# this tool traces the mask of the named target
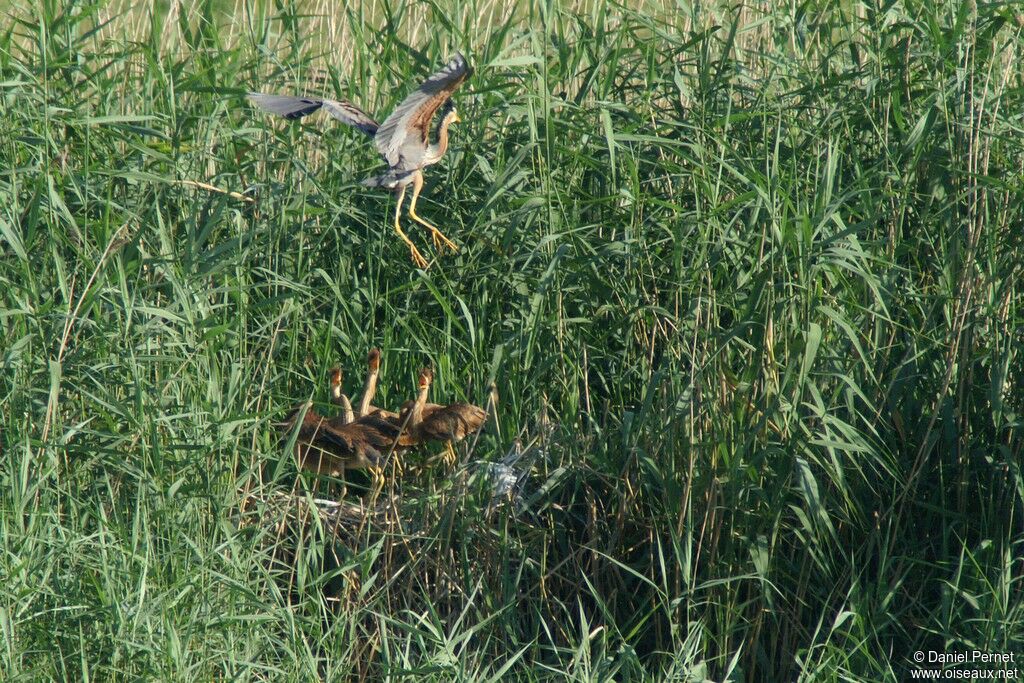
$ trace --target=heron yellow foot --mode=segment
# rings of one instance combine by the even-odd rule
[[[443,457],[446,464],[449,468],[453,468],[457,462],[458,458],[451,441],[447,441],[446,444],[446,451]]]
[[[401,229],[399,224],[396,219],[395,226],[395,231],[406,244],[409,247],[412,260],[417,267],[424,269],[428,268],[429,264],[412,241],[407,236]]]
[[[435,247],[440,252],[443,247],[447,247],[454,252],[458,250],[457,245],[449,239],[435,226],[420,217],[415,210],[415,198],[410,208],[408,216],[418,223],[430,230]]]
[[[457,247],[454,243],[441,233],[438,228],[419,216],[416,211],[416,204],[423,184],[422,173],[415,176],[413,187],[413,194],[409,208],[409,217],[431,231],[435,247],[440,251],[443,245],[449,247],[453,252],[457,251]]]
[[[432,232],[432,236],[435,247],[438,251],[441,251],[443,247],[448,247],[453,253],[458,251],[457,245],[450,240],[435,228],[431,228]]]
[[[426,270],[429,266],[429,264],[416,247],[410,243],[411,258],[415,265],[420,268]]]

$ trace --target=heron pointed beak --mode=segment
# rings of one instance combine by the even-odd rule
[[[457,112],[456,111],[453,115],[452,122],[455,123],[462,123],[463,120],[461,118]]]

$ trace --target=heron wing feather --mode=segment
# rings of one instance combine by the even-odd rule
[[[374,137],[379,127],[377,123],[363,111],[351,103],[346,101],[324,100],[324,108],[330,115],[339,120],[360,130],[371,137]]]
[[[302,118],[324,108],[331,116],[344,123],[352,126],[373,137],[377,131],[379,125],[362,110],[351,103],[343,100],[320,99],[258,93],[253,92],[247,95],[248,99],[260,108],[291,120]]]
[[[324,105],[322,100],[289,96],[249,92],[247,98],[254,104],[267,111],[284,117],[288,119],[298,119],[318,111]]]
[[[382,123],[375,137],[375,143],[378,150],[392,167],[407,169],[416,168],[427,150],[430,123],[436,111],[466,79],[472,71],[462,53],[457,54],[439,71],[430,76],[420,87],[406,98]]]

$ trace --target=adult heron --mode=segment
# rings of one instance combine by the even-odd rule
[[[430,230],[435,246],[439,251],[444,245],[456,252],[457,246],[439,230],[416,213],[416,203],[423,185],[423,168],[438,162],[446,152],[449,140],[448,129],[450,125],[461,121],[451,97],[473,71],[464,56],[458,52],[442,69],[432,75],[410,95],[379,125],[360,108],[344,100],[318,99],[250,92],[247,97],[259,107],[289,119],[299,119],[322,108],[335,118],[358,129],[373,138],[377,149],[387,161],[389,168],[384,174],[361,181],[364,186],[390,189],[398,194],[394,220],[395,231],[410,248],[412,260],[418,267],[425,268],[429,265],[415,245],[401,229],[399,218],[407,187],[412,184],[412,196],[408,216]],[[430,126],[439,109],[442,116],[436,128],[435,141],[431,143]]]

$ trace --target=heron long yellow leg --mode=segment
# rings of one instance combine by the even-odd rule
[[[385,483],[385,478],[383,469],[381,467],[373,466],[367,469],[371,475],[371,487],[368,498],[372,505],[374,504],[382,491]]]
[[[425,269],[428,267],[428,263],[421,254],[415,245],[401,229],[399,221],[400,212],[403,202],[406,189],[404,185],[399,192],[397,200],[394,222],[394,226],[395,230],[399,236],[410,248],[412,259],[416,266]]]
[[[416,214],[415,208],[417,200],[423,185],[423,177],[421,172],[417,172],[413,184],[413,192],[409,212],[409,216],[415,221],[431,230],[433,240],[436,248],[440,251],[443,245],[449,247],[453,252],[458,250],[457,245],[450,240],[437,228]]]

